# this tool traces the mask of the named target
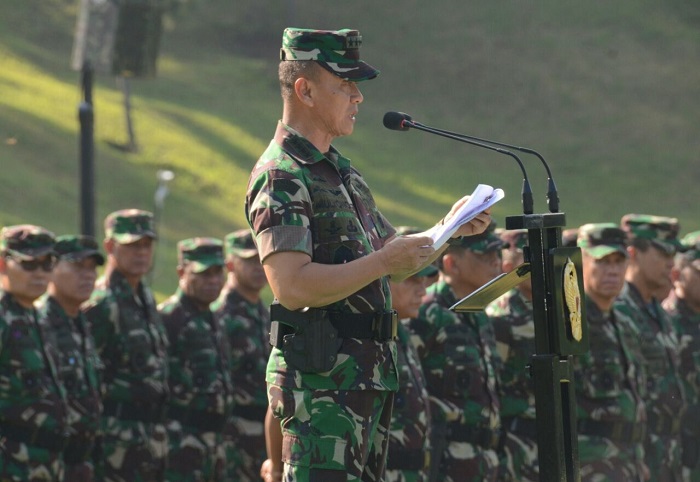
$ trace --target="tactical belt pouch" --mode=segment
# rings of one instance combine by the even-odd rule
[[[578,433],[582,435],[586,435],[602,437],[618,442],[627,443],[639,443],[643,441],[646,434],[646,424],[642,422],[636,423],[620,421],[601,421],[586,419],[579,419],[577,423],[578,425]]]
[[[213,413],[200,410],[195,410],[177,406],[169,406],[167,410],[167,419],[174,420],[180,422],[183,426],[190,427],[203,432],[220,432],[227,420],[226,415],[218,413]]]
[[[53,453],[60,453],[65,449],[68,438],[67,432],[51,430],[45,428],[41,428],[17,425],[3,420],[0,426],[0,436],[5,437],[16,442],[23,443],[29,446],[43,449]]]
[[[371,339],[382,342],[395,339],[397,335],[397,316],[394,310],[385,312],[361,314],[331,312],[326,310],[311,308],[300,311],[289,310],[275,302],[270,308],[271,321],[270,344],[283,352],[287,365],[303,372],[319,373],[329,371],[334,366],[343,338]]]
[[[66,445],[63,455],[65,463],[69,465],[74,465],[83,463],[92,458],[91,457],[95,439],[94,436],[79,435],[75,434],[70,436]]]
[[[111,416],[123,420],[140,422],[145,423],[156,423],[161,424],[165,422],[165,406],[161,403],[155,403],[151,404],[127,402],[117,402],[113,400],[105,400],[103,403],[103,416]]]

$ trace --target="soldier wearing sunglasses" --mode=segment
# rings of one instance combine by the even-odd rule
[[[55,240],[53,233],[33,224],[4,227],[0,233],[0,282],[3,292],[0,296],[0,446],[0,480],[63,481],[62,453],[67,441],[65,392],[58,378],[54,362],[45,349],[45,336],[41,329],[33,302],[46,291],[54,264],[53,248]]]

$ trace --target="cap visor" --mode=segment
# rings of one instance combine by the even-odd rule
[[[621,246],[600,245],[595,247],[587,248],[582,248],[587,254],[595,259],[601,259],[609,255],[617,252],[622,254],[627,258],[628,254],[625,248]]]
[[[123,234],[115,234],[111,237],[120,244],[130,244],[140,240],[143,238],[148,237],[155,240],[157,237],[155,233],[151,232],[144,232],[146,233],[134,234],[127,233]]]
[[[8,249],[7,252],[13,256],[20,260],[29,260],[49,254],[53,254],[52,251],[52,246],[46,246],[48,247],[34,248],[28,249],[20,251],[16,250]]]
[[[439,271],[437,267],[433,265],[429,265],[424,268],[415,274],[415,276],[422,277],[428,277],[436,275]]]
[[[232,254],[241,258],[251,258],[259,255],[257,249],[232,249],[231,252]]]
[[[379,75],[380,71],[363,61],[359,61],[351,64],[331,63],[320,61],[318,61],[319,64],[333,74],[343,79],[355,82],[363,81],[373,79]]]

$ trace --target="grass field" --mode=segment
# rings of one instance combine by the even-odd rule
[[[684,232],[700,229],[697,186],[700,182],[700,4],[678,0],[602,2],[461,2],[454,0],[385,2],[302,0],[194,0],[167,17],[156,78],[132,80],[132,105],[139,151],[131,154],[109,147],[127,140],[121,94],[110,74],[97,74],[95,84],[97,225],[112,210],[128,207],[152,209],[158,169],[172,169],[176,175],[159,224],[161,234],[153,283],[160,298],[175,289],[175,242],[196,235],[219,236],[244,225],[243,198],[249,169],[268,142],[281,111],[276,75],[276,60],[283,27],[359,28],[364,37],[363,58],[383,72],[377,80],[360,84],[365,97],[354,136],[338,140],[337,146],[356,163],[374,189],[380,207],[394,223],[427,226],[442,216],[453,201],[481,182],[505,188],[506,198],[493,212],[500,225],[506,215],[519,213],[520,173],[510,158],[419,132],[399,133],[383,129],[381,119],[386,110],[406,111],[425,124],[535,148],[545,156],[553,170],[570,226],[593,221],[616,221],[628,211],[678,216]],[[78,136],[79,73],[69,67],[78,2],[74,0],[8,0],[0,18],[0,225],[31,222],[64,234],[79,229]],[[544,213],[545,172],[534,158],[524,157],[536,198],[536,211]]]

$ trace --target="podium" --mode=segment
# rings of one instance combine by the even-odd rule
[[[456,312],[481,311],[491,301],[529,277],[532,283],[533,309],[535,328],[535,350],[529,367],[535,394],[537,438],[540,480],[544,482],[580,481],[576,418],[576,401],[573,383],[573,356],[585,353],[589,348],[588,329],[586,322],[580,247],[561,247],[561,232],[565,224],[565,214],[556,212],[544,214],[526,214],[506,217],[506,229],[528,229],[528,245],[524,251],[525,263],[510,272],[500,276],[461,300],[450,308]]]

